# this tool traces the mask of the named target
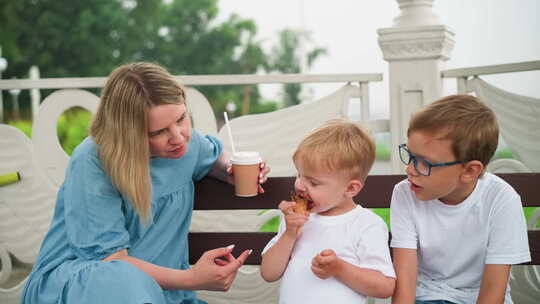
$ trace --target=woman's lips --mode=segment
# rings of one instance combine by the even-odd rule
[[[169,153],[176,154],[178,154],[182,152],[184,148],[184,146],[181,146],[173,150],[169,151]]]

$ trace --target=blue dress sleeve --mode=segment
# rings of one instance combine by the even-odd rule
[[[94,149],[93,151],[87,151],[73,155],[67,170],[64,184],[65,220],[68,242],[74,254],[79,258],[86,260],[100,260],[115,252],[129,247],[130,241],[129,235],[125,227],[124,205],[125,203],[121,195],[112,184],[103,170]]]
[[[193,180],[198,181],[205,177],[221,154],[223,149],[222,143],[216,138],[208,135],[202,135],[197,131],[193,129],[192,136],[192,145],[199,147],[198,148],[198,154],[193,174]]]

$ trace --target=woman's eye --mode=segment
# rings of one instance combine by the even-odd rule
[[[185,112],[177,121],[177,123],[180,123],[184,121],[186,117],[186,116]]]
[[[148,135],[151,137],[157,136],[157,135],[161,134],[163,130],[160,130],[152,132]]]

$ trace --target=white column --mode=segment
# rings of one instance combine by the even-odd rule
[[[392,27],[378,30],[379,37],[378,41],[385,60],[389,62],[390,118],[391,142],[391,158],[392,170],[395,174],[403,172],[397,149],[398,144],[406,142],[406,133],[410,116],[425,105],[439,99],[442,93],[442,79],[441,72],[444,67],[444,62],[449,59],[454,43],[453,37],[454,33],[446,26],[442,24],[439,19],[432,11],[433,0],[397,0],[402,13],[395,18]]]

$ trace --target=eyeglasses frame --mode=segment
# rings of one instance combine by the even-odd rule
[[[410,152],[406,144],[400,144],[398,147],[398,152],[401,160],[403,164],[408,165],[409,165],[412,160],[413,162],[414,168],[417,173],[423,176],[430,176],[432,167],[442,167],[454,165],[463,163],[463,161],[457,161],[438,163],[432,163],[420,156],[418,156]],[[419,159],[420,160],[424,162],[428,165],[428,174],[422,174],[417,168]],[[400,150],[402,149],[404,150],[408,153],[409,157],[409,161],[408,163],[404,162],[406,161],[402,158]]]

